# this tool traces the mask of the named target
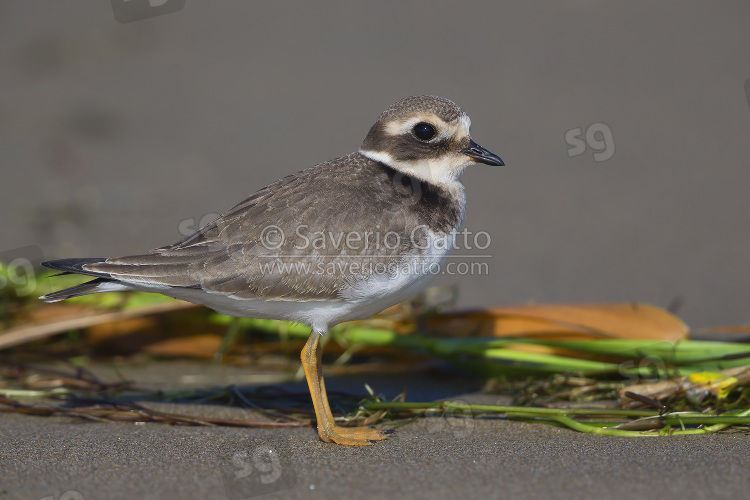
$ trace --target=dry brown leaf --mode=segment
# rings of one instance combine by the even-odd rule
[[[222,336],[213,334],[205,334],[186,337],[179,337],[171,338],[149,343],[142,348],[143,351],[154,355],[163,356],[204,358],[209,359],[218,351],[222,341]]]
[[[630,392],[659,401],[663,400],[682,390],[686,390],[686,384],[689,380],[689,376],[646,383],[630,385],[617,390],[621,406],[625,407],[638,406],[637,402],[627,396],[625,393]],[[750,383],[750,367],[744,366],[717,371],[726,377],[734,377],[738,385],[746,385]],[[702,384],[691,383],[690,386],[699,386]]]
[[[654,339],[668,341],[686,339],[689,334],[688,328],[680,319],[663,309],[649,304],[633,303],[602,303],[598,304],[532,304],[435,315],[429,318],[427,325],[429,330],[456,337],[473,336],[515,337],[542,338],[560,340],[613,339]]]
[[[127,310],[108,312],[98,312],[88,309],[83,312],[83,316],[78,315],[82,312],[79,308],[76,314],[61,314],[53,320],[38,321],[30,324],[21,325],[0,331],[0,350],[44,338],[71,330],[88,328],[100,324],[117,322],[126,319],[166,313],[184,309],[198,307],[190,303],[179,301],[170,301]],[[49,309],[53,306],[43,306]],[[61,309],[55,309],[56,313]]]
[[[114,337],[118,337],[135,334],[157,334],[160,323],[156,315],[121,319],[117,321],[110,322],[93,325],[84,330],[86,340],[92,345],[99,345],[111,341]]]
[[[701,329],[694,333],[729,333],[746,334],[750,334],[750,325],[724,325],[720,326],[716,326]]]
[[[23,312],[12,319],[19,325],[27,325],[33,323],[45,323],[52,322],[94,314],[101,312],[90,306],[74,303],[43,303],[38,306]]]

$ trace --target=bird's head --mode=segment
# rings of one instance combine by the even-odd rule
[[[463,110],[450,100],[435,96],[414,96],[400,100],[384,111],[368,133],[359,151],[363,155],[406,174],[428,182],[449,184],[457,181],[464,168],[474,162],[500,166],[505,164],[499,157],[478,145],[470,137],[470,119]]]

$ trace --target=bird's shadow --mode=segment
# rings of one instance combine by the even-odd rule
[[[182,390],[174,389],[167,391],[139,390],[135,387],[123,386],[92,393],[90,397],[82,395],[60,399],[58,408],[72,411],[95,407],[109,407],[123,410],[147,413],[155,408],[161,411],[168,409],[179,413],[180,409],[194,409],[200,414],[222,413],[222,409],[236,409],[255,410],[268,415],[293,414],[314,417],[313,407],[306,380],[274,383],[253,383],[237,385],[216,385]],[[369,373],[325,376],[328,399],[334,414],[346,415],[354,411],[363,400],[377,398],[386,402],[400,396],[404,401],[423,402],[459,398],[463,395],[480,391],[484,382],[476,377],[452,368],[445,368],[412,373],[390,374]]]

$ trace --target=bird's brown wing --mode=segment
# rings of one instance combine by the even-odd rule
[[[459,222],[461,208],[450,201],[447,193],[403,177],[389,168],[355,153],[305,170],[262,189],[189,237],[175,244],[153,250],[148,254],[115,258],[83,266],[86,271],[124,281],[196,288],[237,297],[303,301],[336,299],[347,286],[374,273],[387,273],[402,262],[405,254],[415,255],[424,250],[427,225],[450,230]]]

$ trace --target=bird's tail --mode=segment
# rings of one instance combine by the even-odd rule
[[[40,299],[50,303],[59,301],[74,297],[103,292],[113,291],[128,290],[127,286],[111,278],[107,274],[88,271],[83,268],[85,264],[103,262],[107,258],[79,258],[77,259],[65,259],[43,262],[41,265],[62,272],[54,276],[70,274],[79,274],[97,277],[94,280],[39,297]]]

